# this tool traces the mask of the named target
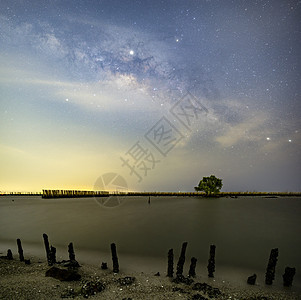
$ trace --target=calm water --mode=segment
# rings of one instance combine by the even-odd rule
[[[99,205],[93,198],[71,199],[41,199],[40,197],[2,196],[0,200],[0,252],[5,253],[7,249],[2,247],[13,245],[16,254],[15,239],[20,238],[25,246],[32,249],[37,249],[44,254],[42,234],[47,233],[52,244],[59,248],[65,249],[71,240],[74,244],[76,252],[93,261],[97,255],[109,255],[110,243],[116,242],[119,256],[126,256],[146,257],[151,261],[155,259],[165,259],[169,248],[173,248],[177,259],[182,242],[188,241],[187,257],[196,256],[200,264],[207,262],[210,243],[216,245],[216,259],[217,271],[219,266],[237,268],[249,270],[253,273],[258,271],[263,277],[271,248],[279,247],[279,259],[277,267],[280,278],[283,273],[285,266],[297,267],[296,284],[301,284],[301,198],[294,197],[280,198],[249,197],[210,199],[200,199],[192,197],[151,197],[151,205],[148,204],[148,197],[124,197],[121,205],[113,208],[106,208]],[[204,276],[207,270],[203,270]]]

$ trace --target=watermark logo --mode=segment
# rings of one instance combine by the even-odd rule
[[[106,173],[100,176],[96,181],[94,185],[94,190],[95,192],[99,191],[99,195],[93,196],[97,204],[103,207],[112,208],[120,205],[124,202],[124,198],[123,193],[128,192],[128,186],[126,180],[120,175],[116,173],[110,172],[112,173]]]
[[[157,164],[161,162],[179,143],[186,135],[192,131],[202,114],[208,114],[207,108],[203,105],[199,99],[194,96],[188,91],[184,96],[179,99],[170,109],[169,111],[173,118],[171,119],[163,115],[144,135],[141,139],[136,141],[120,158],[123,168],[126,168],[130,175],[136,177],[139,184],[150,172],[156,168]],[[123,203],[125,197],[121,194],[127,192],[128,187],[127,183],[123,177],[116,173],[106,173],[99,177],[95,183],[94,187],[94,191],[110,191],[110,194],[95,197],[96,202],[103,207],[115,207]],[[176,118],[179,124],[175,125]]]
[[[176,145],[183,137],[181,133],[166,117],[162,117],[145,135],[145,137],[158,151],[160,153],[164,156],[166,156]]]
[[[186,133],[192,131],[193,126],[200,118],[201,114],[207,114],[208,112],[207,108],[202,104],[200,100],[195,97],[189,92],[188,92],[171,107],[170,112],[174,119],[178,120],[182,128],[176,127],[168,118],[164,116],[155,123],[144,135],[144,143],[138,140],[125,154],[124,156],[120,158],[122,162],[122,167],[128,168],[130,176],[135,176],[139,183],[147,176],[150,171],[154,169],[159,162],[166,157],[169,152],[174,149],[179,142],[184,138]],[[155,148],[153,152],[145,145],[145,142]]]
[[[157,160],[151,151],[147,148],[145,148],[140,145],[140,141],[137,141],[125,154],[126,159],[125,157],[120,157],[121,161],[123,162],[122,167],[126,166],[126,167],[130,169],[130,176],[134,175],[138,178],[138,182],[141,182],[144,176],[146,177],[149,171],[155,168],[155,165],[161,160]]]
[[[201,103],[199,99],[198,99],[189,92],[187,92],[187,94],[183,97],[177,102],[176,102],[170,110],[171,114],[181,122],[187,129],[191,131],[191,127],[195,121],[199,119],[200,114],[204,113],[208,113],[208,111],[206,107]]]

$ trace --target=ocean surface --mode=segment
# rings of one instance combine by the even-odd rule
[[[285,266],[296,267],[297,271],[294,283],[295,288],[301,289],[301,197],[289,197],[267,198],[261,196],[253,197],[243,196],[236,198],[226,198],[211,199],[192,197],[151,197],[149,202],[149,197],[111,197],[112,208],[95,198],[43,199],[39,196],[0,196],[0,254],[5,255],[8,247],[17,255],[16,239],[21,238],[25,256],[34,254],[45,257],[42,234],[47,232],[51,244],[57,248],[58,259],[68,259],[67,244],[73,242],[78,262],[82,261],[100,265],[103,260],[111,264],[110,251],[110,243],[116,243],[121,268],[127,270],[160,272],[165,273],[167,266],[167,253],[170,248],[174,249],[175,261],[177,261],[183,242],[187,240],[186,265],[188,269],[191,256],[198,258],[197,275],[208,276],[206,267],[209,255],[210,244],[216,245],[216,276],[235,277],[245,283],[246,277],[256,273],[261,285],[264,281],[264,276],[271,248],[279,248],[279,253],[275,285],[280,287]]]

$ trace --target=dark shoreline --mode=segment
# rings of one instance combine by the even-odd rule
[[[217,195],[213,195],[207,196],[203,193],[199,192],[126,192],[120,192],[100,194],[98,191],[79,191],[82,193],[74,194],[72,190],[58,190],[60,191],[54,194],[32,193],[12,193],[0,194],[0,198],[2,196],[40,196],[45,199],[49,198],[73,198],[96,197],[124,196],[151,196],[155,197],[160,196],[192,197],[209,198],[216,198],[229,197],[233,198],[251,196],[259,196],[267,198],[288,197],[301,197],[301,192],[222,192]]]

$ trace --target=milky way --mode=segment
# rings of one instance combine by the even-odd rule
[[[0,5],[0,113],[1,191],[38,191],[44,188],[76,188],[91,189],[99,176],[112,172],[122,175],[131,190],[192,190],[201,178],[213,174],[224,179],[224,191],[300,191],[300,75],[301,1],[62,1],[3,1]],[[164,126],[175,135],[158,135]],[[140,157],[130,151],[135,146],[140,145]]]

